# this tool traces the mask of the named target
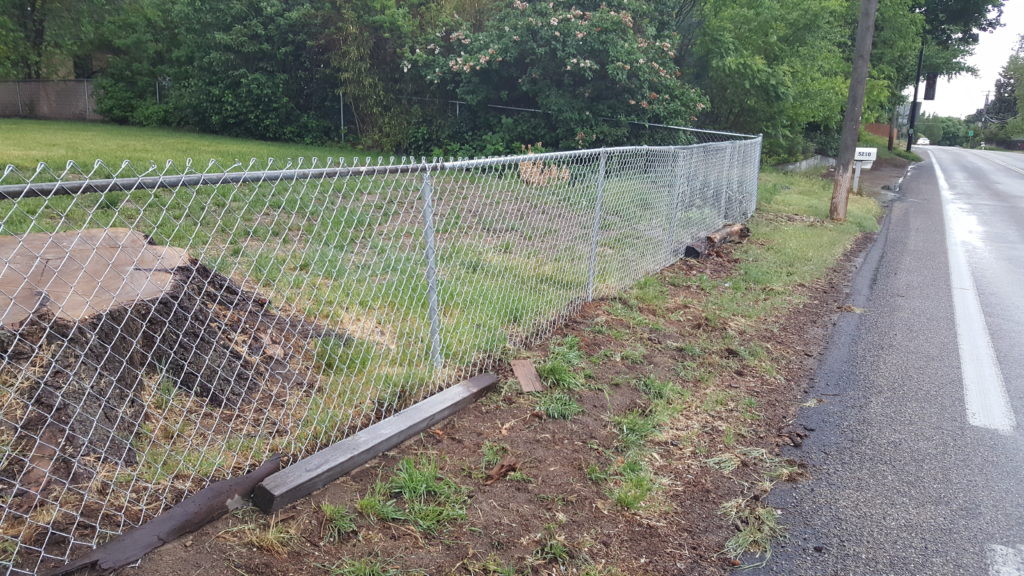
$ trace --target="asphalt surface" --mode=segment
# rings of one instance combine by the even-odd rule
[[[810,397],[821,403],[801,410],[797,423],[813,430],[802,446],[786,454],[807,463],[808,480],[776,488],[768,502],[778,510],[789,535],[763,567],[741,572],[752,575],[957,575],[1024,576],[1024,309],[1024,155],[933,147],[916,149],[927,161],[913,166],[891,206],[884,227],[857,272],[849,303],[864,311],[840,316],[814,380]],[[944,213],[942,183],[934,168],[937,162],[947,185]]]

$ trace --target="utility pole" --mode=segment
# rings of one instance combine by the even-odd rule
[[[912,101],[909,115],[908,136],[906,151],[910,153],[915,135],[916,119],[920,105],[918,98],[919,85],[923,62],[924,38],[922,38],[921,46],[919,52],[915,80],[913,101]]]
[[[846,219],[849,190],[862,110],[865,96],[865,90],[868,72],[878,0],[862,0],[859,17],[850,87],[843,123],[829,215],[831,220],[842,221]]]

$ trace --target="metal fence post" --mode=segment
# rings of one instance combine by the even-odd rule
[[[426,278],[428,293],[428,310],[430,326],[431,362],[438,371],[443,365],[440,337],[440,324],[437,285],[435,242],[432,203],[432,181],[429,172],[425,172],[421,189],[421,197],[423,202],[424,238],[426,246],[425,251],[426,265]]]
[[[759,180],[762,142],[762,136],[758,135],[753,146],[753,161],[748,168],[749,173],[747,182],[750,197],[746,216],[749,217],[755,213],[757,205],[758,188]]]
[[[89,87],[89,80],[85,79],[83,82],[84,88],[84,99],[85,97],[84,106],[84,119],[88,121],[90,114]]]
[[[596,191],[595,210],[592,232],[592,244],[589,264],[588,277],[587,300],[592,301],[594,297],[596,275],[597,255],[597,250],[599,241],[600,229],[601,215],[605,182],[607,155],[606,151],[602,150],[600,154],[599,168]]]
[[[24,116],[22,101],[20,86],[20,81],[16,81],[16,87],[18,103],[18,112],[19,116]]]
[[[719,181],[724,183],[720,187],[718,193],[720,194],[719,211],[719,216],[722,222],[729,222],[729,217],[728,213],[727,198],[729,193],[728,188],[734,179],[728,176],[730,170],[734,163],[734,148],[733,143],[729,142],[726,149],[725,160],[726,164],[723,168]]]
[[[682,166],[684,157],[682,149],[672,149],[672,160],[673,164],[672,175],[673,180],[672,187],[672,191],[669,200],[669,208],[671,211],[669,228],[666,233],[666,262],[672,262],[675,245],[679,214],[682,195],[683,181],[683,171]]]

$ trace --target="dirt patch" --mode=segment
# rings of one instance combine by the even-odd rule
[[[67,533],[85,539],[101,529],[120,530],[121,521],[137,522],[152,510],[126,503],[122,515],[103,513],[104,500],[119,496],[107,477],[139,463],[137,442],[145,426],[163,419],[150,401],[159,383],[181,390],[196,402],[195,418],[208,418],[211,434],[227,434],[230,422],[201,414],[208,407],[230,411],[257,401],[272,404],[274,391],[306,383],[312,377],[294,368],[308,338],[321,336],[324,330],[301,319],[273,312],[267,299],[192,260],[183,251],[153,246],[143,234],[112,229],[23,237],[9,242],[15,252],[11,262],[26,264],[20,271],[11,265],[4,271],[2,297],[10,304],[0,331],[0,378],[5,394],[0,415],[0,438],[11,450],[0,465],[0,499],[4,508],[4,538],[16,538],[22,547],[61,556],[70,544]],[[134,495],[151,489],[139,480],[126,490]],[[35,558],[30,552],[19,556],[19,565],[32,566]]]
[[[738,499],[757,501],[765,490],[763,467],[739,453],[777,454],[781,443],[799,443],[802,433],[789,427],[842,302],[857,257],[872,240],[865,235],[823,280],[797,288],[803,302],[769,325],[741,329],[705,314],[700,305],[710,292],[729,289],[726,285],[737,263],[726,250],[702,261],[681,261],[659,274],[660,286],[668,287],[666,297],[651,305],[635,291],[622,298],[589,303],[551,338],[524,354],[540,363],[554,345],[574,337],[583,356],[586,388],[573,393],[583,412],[569,420],[548,419],[537,408],[536,396],[516,394],[509,369],[501,389],[455,417],[274,516],[269,522],[250,513],[235,514],[162,548],[125,575],[342,573],[342,562],[376,562],[381,568],[428,574],[588,573],[593,574],[724,574],[734,565],[722,552],[726,541],[741,528],[720,514],[721,504]],[[405,522],[373,520],[355,510],[405,457],[425,454],[437,459],[440,474],[467,488],[466,517],[435,533],[421,531]],[[611,496],[620,481],[607,473],[622,465],[620,417],[645,412],[652,402],[637,383],[644,379],[671,382],[686,392],[686,408],[652,438],[647,463],[661,485],[641,507],[623,507]],[[333,537],[321,503],[349,509],[354,515],[354,530]],[[495,481],[488,452],[502,454],[501,462],[516,464]],[[707,464],[713,456],[732,454],[738,466],[729,471]],[[704,365],[715,365],[717,377],[708,383],[701,372]],[[730,342],[701,350],[701,342]]]

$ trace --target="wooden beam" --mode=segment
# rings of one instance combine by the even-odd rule
[[[498,377],[493,374],[481,374],[438,393],[410,407],[283,469],[263,480],[255,489],[252,502],[266,513],[272,513],[295,501],[312,493],[377,456],[453,414],[485,394],[497,383]]]
[[[534,365],[530,359],[519,359],[511,361],[513,372],[520,384],[522,392],[526,393],[537,392],[543,392],[545,388]]]

